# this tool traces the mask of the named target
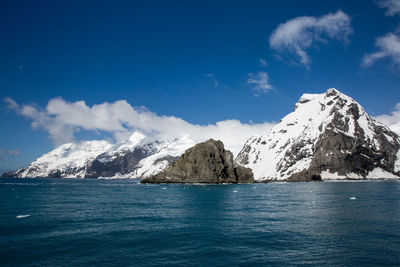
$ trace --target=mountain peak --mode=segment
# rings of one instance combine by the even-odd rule
[[[343,177],[356,178],[363,178],[368,177],[369,173],[378,167],[395,176],[393,173],[400,174],[394,167],[400,164],[396,162],[396,154],[400,146],[398,136],[382,124],[378,123],[367,114],[359,103],[336,89],[330,88],[323,94],[303,94],[295,106],[295,110],[286,116],[265,136],[254,136],[248,140],[236,159],[237,163],[252,168],[256,179],[262,180],[285,179],[296,179],[307,176],[303,172],[308,172],[308,178],[318,175],[335,172]]]
[[[326,96],[328,97],[333,96],[337,96],[335,95],[341,94],[341,92],[335,88],[329,88],[325,93]]]

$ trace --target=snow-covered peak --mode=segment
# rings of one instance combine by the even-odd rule
[[[397,140],[388,128],[372,119],[356,101],[334,88],[330,88],[323,94],[303,94],[295,106],[295,110],[286,116],[265,136],[254,136],[248,140],[236,160],[240,164],[252,168],[256,179],[262,180],[267,179],[286,179],[294,174],[309,168],[313,158],[317,144],[327,131],[342,135],[365,142],[367,146],[376,151],[383,148],[387,141],[396,145]]]
[[[146,139],[146,136],[142,133],[138,131],[135,131],[127,140],[117,143],[114,147],[110,152],[118,152],[130,150],[134,149],[135,147]]]
[[[86,141],[78,144],[70,143],[64,144],[38,158],[25,169],[21,176],[24,177],[48,177],[55,170],[62,172],[68,173],[68,170],[75,171],[84,167],[86,163],[92,160],[99,155],[107,151],[113,147],[113,145],[106,141],[102,140],[95,140],[91,141]]]
[[[334,120],[336,120],[336,130],[354,137],[356,124],[362,128],[364,136],[372,141],[374,140],[373,125],[374,121],[364,110],[362,106],[353,99],[334,88],[330,88],[324,94],[303,94],[295,106],[295,111],[289,114],[281,120],[282,122],[286,122],[286,124],[277,124],[278,128],[284,128],[288,126],[297,125],[297,127],[289,127],[292,134],[296,135],[306,127],[310,130],[310,132],[312,128],[314,132],[309,134],[318,134],[324,130]]]

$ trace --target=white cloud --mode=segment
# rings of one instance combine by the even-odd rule
[[[210,78],[213,82],[214,87],[218,87],[219,83],[217,79],[215,78],[214,74],[210,73],[209,73],[204,76]]]
[[[248,74],[249,78],[248,77],[247,83],[253,85],[253,90],[255,91],[255,95],[258,95],[262,93],[265,93],[273,89],[272,85],[271,84],[270,86],[268,73],[260,71],[257,73],[250,73]]]
[[[266,60],[262,58],[259,58],[259,63],[261,67],[266,67],[268,64]]]
[[[361,62],[362,66],[367,67],[373,65],[376,61],[381,59],[388,58],[392,61],[393,66],[396,70],[400,68],[400,36],[393,33],[389,33],[376,39],[375,45],[378,49],[378,51],[364,56]]]
[[[380,0],[379,2],[378,0],[378,5],[382,8],[386,9],[385,14],[387,16],[391,16],[400,15],[400,0]]]
[[[400,103],[397,103],[390,115],[385,114],[374,117],[377,120],[388,126],[391,130],[395,132],[399,135],[400,135]]]
[[[80,130],[99,131],[107,132],[113,134],[116,141],[121,141],[129,137],[130,133],[136,130],[141,131],[150,136],[156,135],[160,137],[169,139],[189,135],[201,141],[211,138],[222,140],[227,148],[236,154],[238,153],[244,143],[250,136],[258,134],[266,134],[274,124],[267,122],[258,124],[250,123],[242,123],[237,120],[227,120],[218,122],[215,124],[204,125],[192,124],[180,118],[172,116],[160,116],[150,111],[143,107],[132,107],[127,101],[123,100],[116,101],[111,103],[107,102],[100,104],[89,106],[83,101],[72,102],[68,102],[60,98],[51,99],[45,108],[42,108],[31,105],[20,105],[10,98],[6,98],[5,101],[10,109],[14,110],[21,115],[32,120],[31,125],[33,129],[41,129],[47,132],[56,145],[74,141],[75,133]]]
[[[311,60],[306,51],[309,48],[315,43],[326,42],[331,39],[336,39],[344,41],[348,40],[348,36],[353,32],[349,15],[340,10],[335,13],[329,13],[320,17],[305,16],[299,17],[289,20],[281,24],[274,30],[269,39],[270,46],[275,50],[280,51],[288,50],[290,52],[296,54],[302,64],[309,68]]]

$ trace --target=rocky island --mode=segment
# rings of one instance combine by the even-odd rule
[[[191,148],[187,149],[184,154],[180,156],[177,160],[169,165],[166,169],[155,175],[142,179],[140,183],[212,183],[216,184],[225,183],[254,183],[254,176],[250,168],[248,168],[234,164],[233,155],[229,150],[225,150],[224,146],[222,142],[211,139],[205,142],[200,143]]]

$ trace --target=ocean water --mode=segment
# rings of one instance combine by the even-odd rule
[[[400,182],[367,182],[277,183],[241,185],[142,185],[136,180],[26,179],[0,179],[0,266],[41,265],[51,266],[112,265],[155,266],[228,266],[287,265],[307,264],[319,266],[326,265],[368,266],[373,265],[400,265]]]

